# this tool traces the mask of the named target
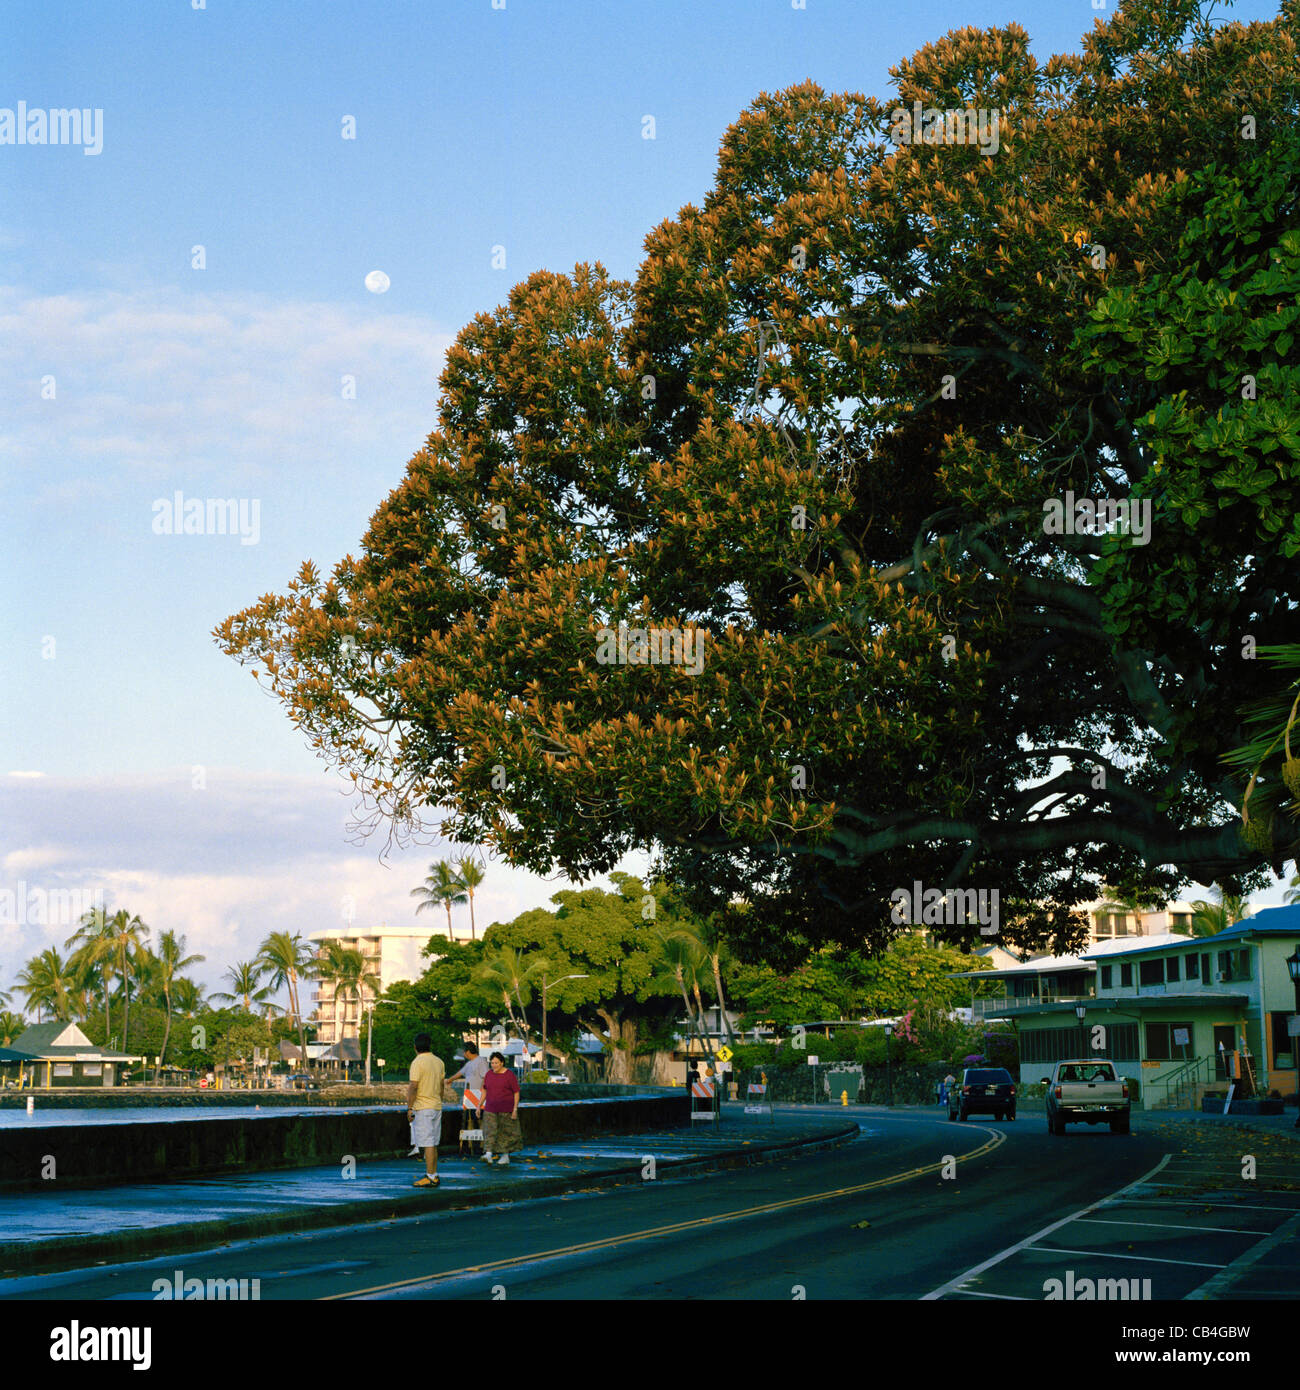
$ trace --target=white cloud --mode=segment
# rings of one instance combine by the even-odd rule
[[[425,912],[416,917],[410,891],[422,881],[432,860],[457,857],[462,848],[434,843],[394,852],[381,864],[382,835],[360,848],[350,842],[346,826],[352,807],[330,776],[307,778],[209,768],[207,792],[192,791],[188,768],[170,773],[111,778],[61,778],[0,782],[0,821],[25,827],[29,843],[10,851],[0,863],[0,893],[100,892],[109,911],[125,906],[156,932],[167,928],[186,935],[188,950],[208,957],[193,973],[208,989],[221,989],[220,976],[235,961],[253,957],[261,940],[274,929],[306,934],[342,922],[345,895],[355,902],[355,924],[426,925],[430,936],[443,928],[444,916]],[[475,897],[479,930],[547,902],[568,880],[549,880],[488,860],[486,881]],[[24,961],[49,945],[62,950],[75,922],[0,921],[0,989],[10,988]],[[633,873],[644,868],[639,859],[623,866]],[[468,922],[466,909],[457,908],[456,921]]]
[[[34,470],[43,486],[41,501],[56,505],[64,500],[59,487],[91,485],[106,460],[159,483],[208,471],[254,479],[298,464],[325,471],[347,468],[358,452],[402,462],[423,441],[435,421],[436,381],[453,335],[428,316],[382,309],[371,296],[359,306],[309,302],[278,302],[251,294],[193,294],[174,288],[39,296],[0,286],[0,380],[7,381],[5,450],[18,469]],[[342,375],[356,378],[356,400],[342,400]],[[41,379],[55,377],[56,399],[41,399]]]

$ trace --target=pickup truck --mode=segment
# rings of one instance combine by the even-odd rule
[[[1064,1135],[1066,1124],[1073,1122],[1085,1122],[1091,1125],[1107,1120],[1113,1133],[1126,1134],[1130,1133],[1130,1102],[1128,1082],[1118,1075],[1112,1062],[1093,1058],[1058,1061],[1051,1078],[1042,1078],[1047,1087],[1046,1116],[1049,1134]]]

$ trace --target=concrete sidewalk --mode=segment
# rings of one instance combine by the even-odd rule
[[[770,1155],[846,1143],[858,1134],[857,1122],[846,1116],[777,1115],[774,1120],[745,1115],[727,1105],[721,1124],[547,1144],[513,1157],[508,1168],[440,1153],[440,1187],[420,1190],[411,1185],[423,1171],[423,1160],[358,1160],[351,1176],[339,1166],[269,1171],[228,1177],[34,1192],[0,1196],[0,1278],[203,1248],[237,1239],[517,1201],[643,1180],[647,1159],[653,1159],[656,1173],[747,1165]]]

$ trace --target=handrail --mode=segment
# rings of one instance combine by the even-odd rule
[[[1213,1066],[1213,1057],[1193,1056],[1182,1064],[1174,1071],[1161,1079],[1165,1092],[1165,1107],[1169,1108],[1171,1104],[1171,1091],[1175,1086],[1179,1092],[1188,1084],[1195,1085],[1212,1079],[1208,1072]],[[1203,1068],[1207,1069],[1207,1074],[1203,1076],[1201,1074]]]

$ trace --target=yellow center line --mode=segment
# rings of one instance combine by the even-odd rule
[[[322,1297],[321,1301],[353,1298],[448,1279],[467,1274],[484,1273],[512,1266],[616,1247],[621,1245],[683,1232],[711,1225],[858,1194],[907,1181],[943,1169],[945,1160],[940,1161],[861,1184],[783,1200],[621,1235],[583,1242],[526,1255],[520,1255]],[[983,1145],[960,1158],[962,1162],[986,1155],[1005,1142],[1005,1131],[983,1130],[993,1137]]]

